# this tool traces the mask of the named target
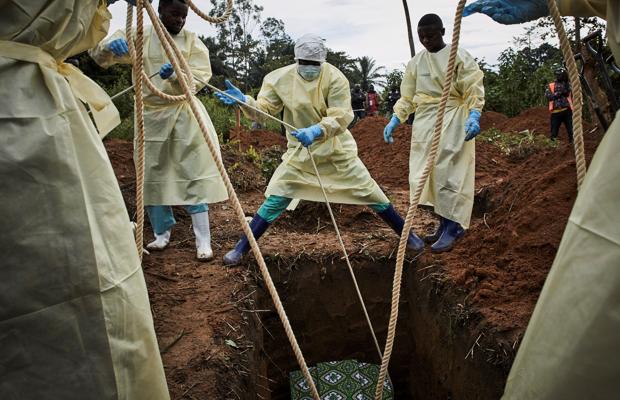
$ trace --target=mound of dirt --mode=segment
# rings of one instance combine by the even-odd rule
[[[383,129],[388,122],[386,118],[378,116],[364,118],[354,126],[351,131],[356,140],[358,148],[358,154],[370,172],[373,178],[378,182],[380,186],[388,191],[397,189],[408,188],[409,184],[408,178],[411,134],[411,125],[401,124],[396,130],[393,135],[395,142],[389,146],[383,139]],[[486,185],[489,180],[493,181],[507,177],[509,164],[507,159],[496,146],[483,142],[478,142],[476,156],[476,182]],[[507,120],[508,118],[502,114],[492,112],[484,113],[482,119],[487,122]]]
[[[506,127],[506,122],[509,118],[505,115],[497,112],[491,111],[486,111],[482,113],[480,121],[481,130],[483,131],[494,127],[498,129],[502,130]]]
[[[243,149],[247,149],[250,145],[256,149],[264,149],[276,146],[286,150],[287,137],[276,132],[265,130],[249,130],[242,128],[240,136],[237,130],[232,130],[230,133],[232,141],[237,141],[241,143]]]
[[[383,138],[383,130],[388,121],[385,117],[377,116],[364,118],[353,127],[351,131],[357,143],[358,149],[358,154],[370,172],[373,178],[378,182],[380,186],[389,190],[408,187],[408,174],[411,133],[411,126],[403,123],[393,132],[394,144],[387,145]]]
[[[452,252],[444,255],[426,255],[423,262],[428,265],[441,264],[453,285],[466,291],[469,305],[482,315],[487,325],[499,331],[514,331],[517,336],[523,333],[555,255],[576,196],[576,174],[573,148],[562,142],[555,148],[547,148],[519,159],[508,157],[495,145],[480,141],[476,145],[476,195],[471,230]],[[408,188],[408,170],[410,126],[402,124],[395,133],[395,143],[391,145],[384,144],[382,132],[387,120],[381,117],[364,118],[351,130],[357,141],[360,157],[380,186],[391,188]],[[527,110],[512,119],[495,112],[484,112],[481,119],[482,130],[494,127],[506,132],[516,132],[527,129],[539,132],[548,128],[548,111],[541,107]],[[586,135],[586,152],[589,159],[601,138],[597,135]]]
[[[542,106],[528,109],[522,112],[517,116],[510,118],[503,114],[491,111],[485,111],[481,117],[480,123],[482,131],[492,128],[496,128],[503,132],[509,133],[514,132],[519,132],[527,130],[541,135],[548,136],[550,131],[550,115],[547,107]],[[587,132],[593,128],[592,124],[584,120],[584,132]],[[564,126],[562,126],[559,135],[561,139],[566,139],[566,131]]]
[[[482,179],[478,179],[476,186],[476,204],[473,222],[470,231],[453,251],[445,255],[433,257],[444,265],[446,274],[459,287],[467,292],[468,301],[483,317],[487,326],[499,331],[512,332],[516,341],[524,331],[556,254],[560,241],[577,194],[576,171],[573,148],[567,145],[561,145],[556,149],[550,148],[517,162],[508,163],[498,178],[488,164],[488,156],[479,150],[478,165]],[[600,139],[596,136],[588,136],[586,140],[586,152],[590,160]]]

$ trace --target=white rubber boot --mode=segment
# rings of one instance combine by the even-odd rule
[[[193,228],[196,238],[196,247],[197,251],[196,256],[199,261],[207,261],[213,259],[213,252],[211,246],[211,239],[208,214],[208,211],[194,214],[191,215]]]
[[[169,243],[171,234],[171,230],[167,230],[162,234],[161,235],[155,234],[155,240],[150,243],[147,244],[146,248],[149,250],[162,250],[167,247],[168,243]]]

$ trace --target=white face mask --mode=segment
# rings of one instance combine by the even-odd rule
[[[319,65],[298,65],[297,67],[299,75],[305,80],[308,81],[312,81],[318,78],[320,74],[321,70],[321,66]]]

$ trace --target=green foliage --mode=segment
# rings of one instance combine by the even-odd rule
[[[119,139],[128,140],[133,139],[134,135],[134,122],[133,117],[122,118],[119,126],[115,127],[105,138],[115,138]]]
[[[400,88],[402,81],[404,73],[402,70],[394,69],[385,75],[385,79],[386,83],[385,88],[388,92],[393,88]]]
[[[281,148],[275,147],[270,148],[266,149],[261,152],[261,163],[260,167],[263,175],[267,181],[271,178],[277,167],[280,165],[283,152]]]
[[[232,71],[236,72],[237,77],[242,77],[242,89],[247,90],[252,86],[249,81],[251,73],[252,59],[258,54],[259,50],[260,41],[253,36],[255,30],[260,24],[263,7],[255,4],[253,0],[237,0],[234,7],[231,15],[226,22],[217,25],[217,45],[221,47],[220,57],[227,68]],[[213,16],[218,15],[222,15],[227,4],[218,0],[211,0],[213,7],[209,14]]]
[[[557,147],[557,142],[552,140],[545,136],[536,134],[533,131],[527,130],[516,133],[505,133],[496,128],[491,128],[482,132],[477,136],[476,140],[494,144],[505,154],[514,160],[522,159],[531,154],[536,153],[544,149]]]
[[[396,88],[400,89],[404,73],[402,70],[394,69],[385,75],[385,87],[381,95],[380,112],[383,114],[389,114],[393,111],[388,108],[388,103],[387,99],[392,88]]]
[[[545,105],[547,101],[544,95],[546,87],[555,78],[553,72],[555,66],[563,63],[561,52],[556,46],[544,41],[555,40],[556,36],[554,24],[550,18],[543,18],[528,26],[523,34],[515,38],[515,46],[504,50],[499,57],[497,66],[489,67],[483,60],[480,64],[485,75],[486,109],[503,113],[509,116],[513,116],[528,108],[536,106]],[[596,18],[580,18],[581,26],[589,32],[599,29],[604,28],[604,23]],[[576,33],[573,18],[564,18],[564,22],[568,29],[569,38],[575,38]]]
[[[370,85],[384,86],[385,81],[384,80],[385,76],[382,72],[385,68],[381,66],[376,66],[376,61],[369,57],[365,56],[356,60],[356,61],[353,65],[353,73],[354,83],[359,83],[364,91],[368,91]]]
[[[236,126],[236,118],[234,108],[224,105],[212,95],[199,95],[198,98],[204,104],[206,109],[218,135],[220,142],[225,142],[229,140],[229,132]]]
[[[280,164],[282,154],[282,150],[277,147],[272,147],[272,148],[263,150],[259,152],[251,145],[244,153],[245,157],[257,167],[259,168],[263,176],[268,180],[270,179],[278,165]]]
[[[355,71],[355,64],[356,60],[348,56],[347,52],[339,51],[334,51],[329,49],[327,53],[326,60],[329,63],[333,65],[341,71],[347,78],[351,82],[355,82],[356,78]]]
[[[480,63],[485,76],[485,87],[486,109],[503,113],[509,116],[513,116],[528,108],[546,104],[547,100],[544,96],[546,85],[554,80],[553,67],[561,62],[561,50],[545,43],[536,48],[527,47],[517,50],[510,48],[502,52],[499,58],[498,70],[494,70],[488,67],[484,61]]]

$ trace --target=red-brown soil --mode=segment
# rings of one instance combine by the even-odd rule
[[[574,155],[572,149],[564,144],[518,159],[509,159],[493,144],[479,142],[477,146],[476,202],[471,229],[451,253],[442,255],[423,254],[417,263],[419,269],[428,268],[442,283],[441,295],[455,303],[454,307],[462,310],[460,317],[471,330],[485,334],[486,340],[492,340],[494,333],[516,343],[522,335],[554,257],[576,194]],[[256,284],[246,267],[223,268],[220,259],[237,239],[239,228],[229,203],[210,206],[210,214],[215,260],[204,264],[195,261],[190,219],[180,208],[174,208],[178,222],[167,250],[144,257],[144,269],[168,381],[172,399],[238,399],[247,390],[249,355],[252,342],[246,334],[256,315],[248,312],[256,305],[249,298]],[[339,247],[323,206],[302,203],[298,209],[276,222],[260,242],[263,254],[280,259],[295,259],[302,255],[319,261],[339,257]],[[375,179],[386,191],[399,210],[404,213],[409,205],[408,166],[410,127],[401,125],[394,135],[396,142],[388,147],[383,141],[382,132],[387,120],[381,117],[369,117],[360,121],[352,130],[358,144],[359,154]],[[336,205],[334,209],[348,250],[355,257],[394,257],[397,243],[396,235],[366,207]],[[223,145],[223,157],[238,190],[246,215],[252,215],[263,200],[265,179],[248,157],[239,152]],[[130,141],[108,140],[106,145],[131,215],[135,214],[133,161]],[[495,113],[484,113],[482,119],[483,129],[493,126],[507,130],[531,129],[546,134],[548,115],[537,110],[529,110],[511,120]],[[243,150],[250,144],[259,151],[286,143],[284,138],[272,132],[251,131],[242,133]],[[423,209],[418,214],[414,227],[418,233],[433,230],[434,217]],[[600,137],[592,135],[586,137],[586,153],[591,157]],[[152,239],[147,222],[145,242]]]
[[[255,148],[266,149],[274,146],[278,146],[282,148],[286,148],[286,140],[285,136],[277,132],[265,130],[248,130],[244,128],[241,131],[241,136],[236,130],[231,133],[231,140],[239,142],[242,144],[242,148],[245,149],[252,145]]]
[[[528,109],[522,112],[517,116],[510,118],[503,114],[492,111],[484,112],[481,117],[480,123],[482,131],[492,128],[496,128],[503,132],[519,132],[528,130],[537,134],[548,136],[550,132],[550,115],[547,107],[542,106]],[[559,135],[561,139],[566,140],[566,130],[562,124]],[[593,128],[592,124],[584,122],[584,130],[587,131]]]
[[[472,224],[468,233],[453,251],[444,255],[424,255],[422,262],[428,265],[442,265],[442,271],[458,289],[466,292],[466,303],[483,316],[485,325],[494,330],[514,332],[517,336],[523,333],[554,257],[576,195],[576,174],[573,148],[562,141],[557,148],[548,148],[523,158],[507,157],[496,145],[478,141],[476,152],[476,199]],[[353,130],[358,145],[360,156],[378,182],[387,188],[407,186],[410,126],[400,125],[394,135],[395,143],[390,146],[384,143],[381,131],[388,121],[381,117],[370,117],[362,120]],[[495,112],[483,113],[480,124],[483,130],[494,127],[509,133],[548,127],[548,113],[543,107],[525,111],[516,117],[510,118]],[[597,134],[590,133],[585,136],[586,152],[590,160],[600,139]],[[586,123],[584,129],[587,133],[592,127]]]

